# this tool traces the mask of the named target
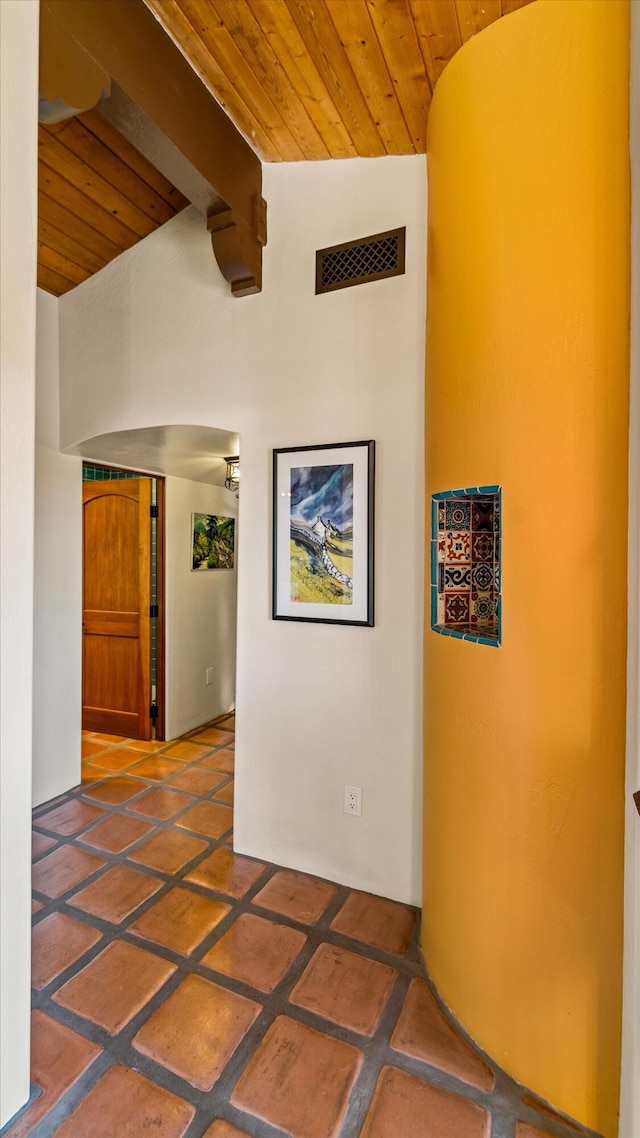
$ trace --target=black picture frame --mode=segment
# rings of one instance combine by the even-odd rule
[[[375,440],[273,449],[273,568],[272,619],[374,627],[374,612]]]

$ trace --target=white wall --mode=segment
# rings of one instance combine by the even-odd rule
[[[38,289],[37,310],[35,491],[34,639],[33,680],[34,707],[33,724],[33,806],[54,797],[80,782],[82,589],[82,464],[81,459],[60,454],[59,447],[58,300]],[[60,667],[60,650],[63,643],[69,648],[64,667]]]
[[[0,596],[1,652],[0,656],[1,928],[3,933],[0,980],[0,1126],[13,1116],[29,1097],[31,743],[33,574],[33,474],[35,361],[36,210],[38,7],[32,0],[4,0],[0,5],[0,165],[2,172],[0,224],[0,441],[1,445],[0,516],[1,537]]]
[[[633,800],[633,793],[640,788],[640,119],[640,6],[634,2],[631,6],[631,60],[630,137],[632,188],[631,272],[632,276],[631,312],[631,393],[630,416],[629,513],[629,568],[627,761],[626,796],[624,967],[622,1067],[619,1138],[635,1138],[640,1132],[640,821]]]
[[[167,423],[198,423],[241,433],[242,447],[238,590],[237,742],[235,842],[238,849],[416,904],[420,898],[421,644],[423,589],[423,414],[426,234],[426,170],[423,156],[266,166],[263,188],[269,210],[263,293],[242,299],[232,298],[216,266],[201,218],[189,209],[60,300],[61,428],[65,448],[104,432]],[[376,623],[375,629],[271,621],[270,615],[271,505],[271,448],[369,438],[377,440]],[[314,250],[405,224],[407,228],[407,275],[317,297],[314,293]],[[363,817],[358,820],[341,813],[344,783],[363,787]]]
[[[169,476],[166,480],[166,652],[167,687],[166,696],[166,739],[173,738],[233,708],[235,703],[236,620],[237,569],[197,571],[191,570],[191,516],[194,511],[236,518],[238,501],[228,489]],[[206,685],[205,674],[208,667],[213,667],[213,683]]]

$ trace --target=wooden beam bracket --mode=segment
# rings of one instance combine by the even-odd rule
[[[266,204],[262,196],[262,167],[259,159],[142,0],[40,0],[40,86],[42,113],[50,121],[60,121],[76,111],[94,108],[126,137],[206,218],[216,259],[235,297],[262,291],[262,249],[266,242]]]

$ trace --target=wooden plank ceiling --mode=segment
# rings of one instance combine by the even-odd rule
[[[144,0],[226,112],[263,161],[293,161],[424,153],[429,104],[436,82],[455,52],[478,31],[533,0]],[[39,286],[58,296],[79,284],[186,206],[187,200],[94,110],[55,126],[39,127]]]

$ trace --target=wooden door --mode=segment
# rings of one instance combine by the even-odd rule
[[[150,600],[151,578],[151,529],[150,524],[151,480],[142,478],[83,484],[83,729],[118,734],[140,739],[149,739],[151,735],[150,705],[151,701]]]

